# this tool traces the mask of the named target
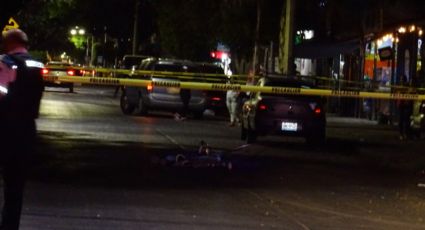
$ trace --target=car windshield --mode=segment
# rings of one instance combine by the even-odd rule
[[[71,67],[72,65],[68,63],[54,62],[50,62],[46,64],[46,67]]]
[[[130,69],[134,66],[139,66],[143,60],[147,58],[148,57],[131,56],[125,56],[122,64],[125,69]]]
[[[174,72],[194,72],[195,68],[194,68],[190,66],[179,64],[171,64],[161,63],[156,65],[155,66],[155,71],[159,71]]]
[[[223,68],[219,67],[220,66],[208,65],[204,65],[200,67],[200,69],[202,73],[215,74],[224,74],[224,72]]]

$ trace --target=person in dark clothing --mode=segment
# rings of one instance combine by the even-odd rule
[[[411,133],[411,129],[410,125],[411,121],[411,116],[413,112],[413,101],[409,100],[400,100],[396,103],[398,103],[399,113],[399,126],[400,140],[405,140],[409,138],[410,138]],[[408,83],[407,77],[403,74],[401,77],[401,85],[406,87],[409,86]]]
[[[40,103],[44,87],[41,71],[43,64],[32,59],[27,50],[28,37],[22,30],[14,29],[3,34],[2,39],[2,45],[5,55],[0,56],[0,101],[0,145],[3,149],[0,153],[0,164],[3,169],[4,193],[4,202],[0,230],[18,230],[22,206],[26,173],[28,169],[30,156],[34,150],[36,135],[36,127],[35,120],[38,116],[39,112]]]
[[[191,91],[188,89],[181,89],[180,92],[180,97],[183,105],[181,110],[180,112],[176,114],[176,120],[183,120],[187,119],[187,116],[189,112],[189,105],[191,97]]]

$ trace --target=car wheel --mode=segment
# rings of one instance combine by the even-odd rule
[[[140,96],[138,101],[137,114],[141,115],[145,115],[148,114],[148,108],[145,102],[144,101],[142,96]]]
[[[135,109],[135,105],[129,103],[128,97],[124,91],[121,96],[120,102],[120,106],[122,111],[125,115],[129,115],[133,113]]]

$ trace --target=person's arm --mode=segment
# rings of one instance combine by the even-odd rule
[[[16,78],[16,70],[13,69],[8,66],[7,65],[0,61],[0,111],[4,109],[3,108],[5,105],[7,100],[6,96],[8,92],[9,84],[15,80]]]

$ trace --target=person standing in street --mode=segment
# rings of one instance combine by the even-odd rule
[[[230,122],[229,127],[233,127],[239,122],[238,115],[238,100],[239,92],[232,90],[228,90],[226,96],[226,104],[230,117]]]
[[[410,125],[411,121],[410,118],[413,112],[413,102],[410,100],[402,100],[402,99],[397,101],[398,106],[399,110],[399,126],[400,140],[405,140],[410,138],[411,136],[411,129]],[[401,77],[401,84],[404,88],[409,86],[407,78],[404,74]]]
[[[43,77],[42,79],[41,71],[43,64],[32,59],[27,50],[28,44],[28,37],[24,32],[18,29],[13,29],[2,34],[1,38],[1,42],[4,53],[0,58],[0,88],[2,89],[0,99],[0,145],[2,149],[0,153],[0,164],[3,169],[4,193],[4,200],[0,230],[18,230],[19,228],[26,175],[29,165],[29,158],[34,150],[36,138],[36,128],[35,119],[38,117],[40,104],[44,88]]]
[[[182,121],[187,119],[187,116],[189,112],[189,106],[191,98],[191,93],[190,89],[181,89],[180,92],[180,96],[182,103],[182,108],[179,112],[175,114],[175,119],[179,121]]]

